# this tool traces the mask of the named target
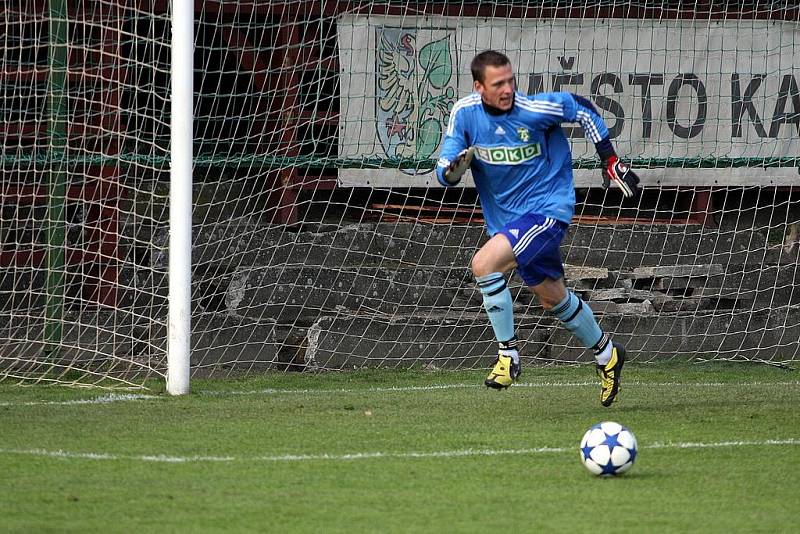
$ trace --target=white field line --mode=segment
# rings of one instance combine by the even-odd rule
[[[30,449],[0,449],[0,455],[18,455],[65,459],[108,460],[165,463],[198,463],[265,462],[348,461],[376,459],[460,458],[465,457],[537,455],[541,454],[577,452],[577,446],[570,447],[549,447],[510,449],[471,449],[425,452],[362,452],[342,454],[291,454],[248,457],[222,456],[182,456],[160,455],[127,455],[97,452],[72,452],[60,450]],[[716,442],[655,443],[638,447],[642,449],[706,449],[753,446],[800,446],[800,438],[753,440],[736,440]]]
[[[10,402],[0,402],[0,407],[13,406],[37,406],[41,405],[54,406],[88,405],[107,404],[118,402],[126,402],[153,399],[159,398],[158,396],[141,394],[109,394],[104,396],[85,399],[80,399],[61,401],[44,401],[40,400],[36,401]]]
[[[421,386],[402,386],[358,388],[322,389],[290,389],[268,388],[256,390],[236,391],[198,391],[197,394],[207,396],[232,396],[290,394],[325,394],[379,392],[409,392],[460,389],[487,389],[481,384],[461,384],[452,384]],[[768,382],[755,381],[751,382],[653,382],[623,381],[623,386],[628,387],[682,387],[705,388],[744,387],[771,387],[800,386],[800,381]],[[578,382],[523,382],[514,384],[511,388],[543,388],[598,387],[599,381],[580,381]]]

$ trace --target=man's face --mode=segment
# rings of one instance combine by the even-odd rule
[[[513,71],[511,65],[506,65],[501,67],[487,66],[484,70],[483,82],[478,81],[474,81],[474,88],[481,95],[483,102],[490,106],[497,108],[504,111],[511,109],[514,100],[515,82]]]

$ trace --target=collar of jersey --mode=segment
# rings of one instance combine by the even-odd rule
[[[516,92],[513,96],[512,106],[507,110],[502,110],[493,106],[487,105],[482,99],[481,102],[483,107],[486,112],[493,116],[498,116],[507,114],[514,110],[514,106],[516,103]]]

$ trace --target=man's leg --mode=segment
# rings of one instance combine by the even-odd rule
[[[517,264],[510,244],[504,235],[498,234],[493,237],[477,252],[472,261],[472,271],[483,297],[484,307],[488,315],[499,346],[498,359],[484,384],[495,389],[504,389],[511,385],[521,372],[521,368],[514,329],[513,301],[505,279],[505,273]]]
[[[601,405],[610,407],[619,392],[621,370],[625,360],[625,348],[611,341],[608,335],[601,330],[590,308],[587,304],[566,288],[563,279],[554,280],[547,277],[542,283],[528,287],[535,294],[546,311],[560,319],[565,327],[587,347],[594,351],[597,364],[597,372],[601,379]]]

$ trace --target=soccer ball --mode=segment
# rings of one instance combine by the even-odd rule
[[[632,432],[623,426],[615,422],[601,422],[591,427],[584,435],[581,441],[580,448],[581,460],[584,466],[592,473],[596,475],[618,475],[627,471],[632,467],[637,455],[637,441]]]

